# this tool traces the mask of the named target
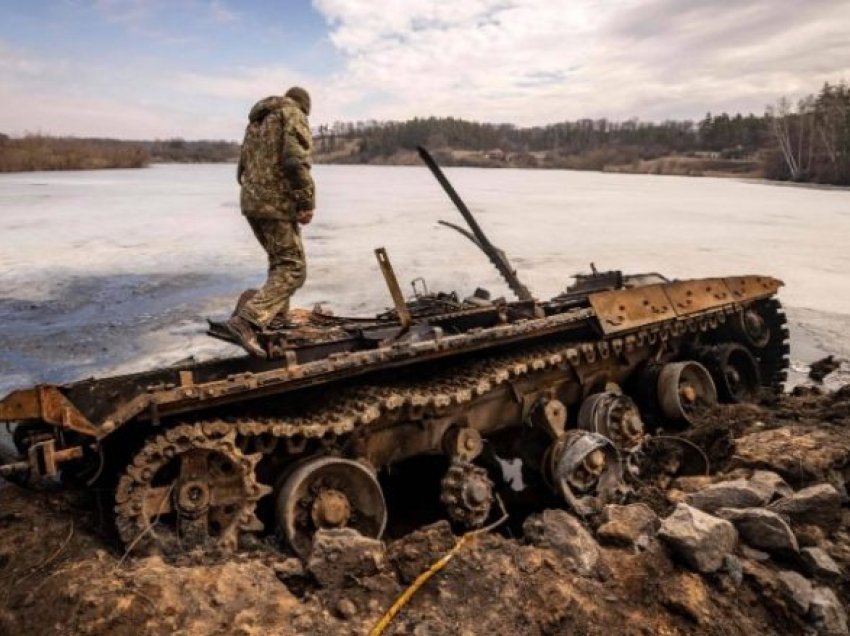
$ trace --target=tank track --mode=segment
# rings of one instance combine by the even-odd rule
[[[726,321],[726,313],[719,311],[650,329],[644,329],[622,337],[585,343],[539,345],[523,349],[521,353],[509,353],[471,361],[441,371],[430,378],[418,381],[344,387],[321,404],[305,413],[284,419],[273,418],[221,420],[177,427],[194,426],[193,433],[213,439],[233,432],[244,438],[266,439],[261,446],[271,452],[280,441],[302,448],[305,441],[316,440],[332,444],[340,438],[381,421],[386,424],[429,416],[437,416],[448,409],[466,404],[502,386],[531,374],[565,366],[578,370],[583,366],[642,345],[654,345],[686,332],[711,331]],[[119,484],[115,508],[120,536],[127,543],[134,540],[145,528],[126,493],[144,471],[147,462],[157,460],[157,450],[144,450],[137,455],[128,473]],[[760,357],[764,377],[781,387],[787,362],[787,330],[777,302],[771,301],[765,307],[765,320],[778,331]],[[254,509],[261,495],[246,500],[240,530],[258,529]],[[271,488],[257,482],[256,487],[267,493]],[[154,443],[155,449],[163,443]]]
[[[756,352],[759,363],[759,369],[763,388],[769,394],[775,397],[781,394],[786,380],[790,361],[790,336],[787,324],[787,318],[779,300],[775,298],[769,298],[757,304],[760,313],[770,331],[770,338],[764,348],[760,352]]]

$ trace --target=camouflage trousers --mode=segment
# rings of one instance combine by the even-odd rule
[[[296,290],[302,286],[306,278],[306,262],[299,228],[296,222],[276,219],[246,217],[257,239],[268,255],[269,264],[267,281],[259,291],[238,310],[238,315],[261,328],[266,328],[278,314],[285,316],[289,309],[289,299]]]

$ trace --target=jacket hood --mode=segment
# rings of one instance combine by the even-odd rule
[[[279,96],[269,96],[257,102],[252,108],[249,114],[249,121],[252,123],[260,122],[268,115],[275,110],[282,108],[287,101],[292,101],[285,97]]]

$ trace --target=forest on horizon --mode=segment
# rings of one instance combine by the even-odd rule
[[[459,166],[549,168],[671,174],[711,174],[761,176],[768,179],[850,185],[850,87],[843,83],[824,85],[820,91],[793,104],[784,98],[761,114],[708,114],[700,120],[645,122],[638,120],[583,119],[533,127],[474,122],[450,117],[415,118],[404,122],[339,122],[314,129],[315,158],[318,163],[369,164],[400,164],[416,162],[415,149],[419,144],[430,148],[442,164]],[[175,139],[136,142],[110,139],[89,139],[32,135],[16,138],[0,134],[0,172],[142,167],[159,162],[226,162],[238,159],[239,143],[228,141],[190,141]]]

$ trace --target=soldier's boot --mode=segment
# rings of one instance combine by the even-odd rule
[[[234,316],[225,323],[229,330],[236,338],[244,349],[251,355],[261,358],[267,358],[267,353],[260,345],[255,330],[249,322],[240,316]]]
[[[277,314],[273,320],[269,324],[267,328],[270,331],[277,331],[289,329],[295,326],[295,323],[291,320],[288,312],[284,311]]]

